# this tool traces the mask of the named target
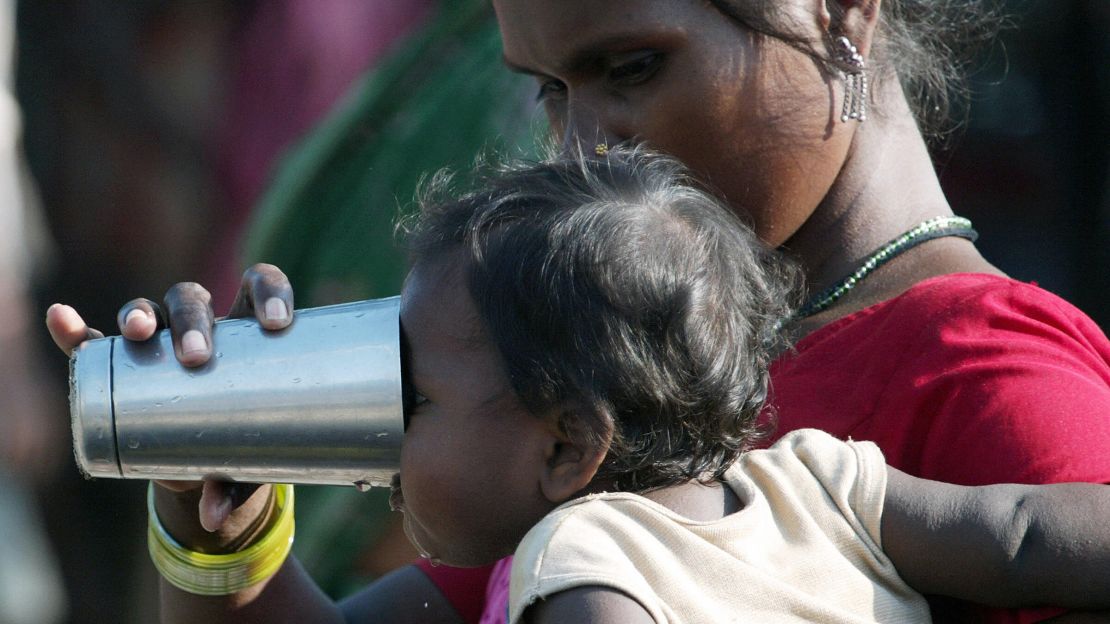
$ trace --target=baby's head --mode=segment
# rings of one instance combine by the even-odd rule
[[[413,401],[401,459],[409,537],[428,554],[456,564],[479,564],[510,553],[525,531],[555,506],[581,492],[600,489],[638,491],[720,476],[759,436],[758,418],[767,392],[768,365],[776,346],[774,323],[788,312],[794,273],[710,194],[698,188],[675,161],[640,150],[612,150],[606,159],[562,159],[505,170],[479,184],[479,190],[449,201],[426,201],[409,234],[414,264],[403,295],[402,326],[408,340]]]

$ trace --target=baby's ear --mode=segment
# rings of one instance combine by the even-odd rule
[[[563,412],[553,424],[554,430],[546,450],[545,465],[541,479],[541,486],[544,496],[553,503],[560,504],[576,496],[592,482],[607,455],[613,434],[612,421],[602,416],[587,415],[599,426],[592,428],[583,422],[581,412]]]

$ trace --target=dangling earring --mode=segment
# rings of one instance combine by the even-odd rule
[[[842,109],[841,122],[847,122],[851,118],[863,123],[866,119],[866,109],[869,87],[864,58],[846,36],[839,36],[834,42],[836,60],[841,69],[841,75],[844,82],[844,100]]]

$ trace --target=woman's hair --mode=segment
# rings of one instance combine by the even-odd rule
[[[879,11],[879,19],[869,63],[872,74],[879,80],[897,75],[921,130],[930,139],[942,138],[959,123],[955,114],[963,111],[967,96],[966,69],[980,49],[993,41],[1006,22],[1000,0],[884,0]],[[783,41],[808,54],[820,63],[825,71],[836,72],[841,68],[828,54],[827,42],[813,42],[799,36],[784,19],[780,3],[775,0],[709,0],[718,10],[757,33]],[[843,10],[838,2],[828,2],[829,9],[837,17]]]
[[[571,157],[511,166],[481,180],[478,190],[452,200],[437,200],[446,186],[441,175],[422,201],[421,211],[406,227],[414,265],[448,258],[462,273],[489,340],[498,347],[512,390],[534,415],[558,413],[564,433],[586,443],[601,444],[610,430],[612,442],[598,476],[618,489],[636,491],[720,475],[763,433],[760,415],[768,390],[768,365],[779,345],[777,322],[790,312],[798,271],[765,245],[711,194],[699,188],[676,160],[640,149],[614,149],[604,158]]]

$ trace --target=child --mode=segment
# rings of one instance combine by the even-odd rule
[[[404,287],[401,319],[408,360],[408,426],[391,502],[404,513],[409,538],[429,559],[465,567],[485,564],[515,552],[509,620],[546,622],[929,621],[922,593],[943,594],[993,605],[1110,606],[1104,590],[1110,578],[1110,533],[1099,519],[1110,509],[1110,491],[1096,485],[960,487],[920,480],[887,467],[873,443],[839,441],[814,430],[795,431],[767,450],[752,450],[766,424],[759,419],[768,387],[767,366],[779,344],[774,327],[788,313],[793,271],[669,159],[640,151],[611,150],[605,158],[558,160],[506,172],[462,199],[427,204],[410,230],[415,265]]]

